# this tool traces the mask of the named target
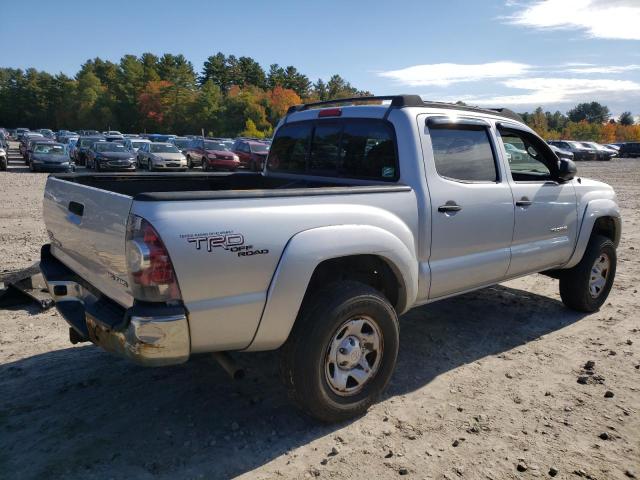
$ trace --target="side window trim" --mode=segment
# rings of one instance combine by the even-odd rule
[[[458,119],[454,122],[450,121],[441,121],[438,119],[447,117],[438,116],[434,117],[428,117],[425,123],[431,136],[431,130],[443,129],[468,130],[481,130],[485,131],[492,154],[494,167],[496,174],[496,181],[482,180],[467,180],[448,177],[441,174],[438,170],[436,164],[435,170],[438,176],[445,180],[468,185],[479,184],[483,185],[503,183],[504,177],[500,165],[496,140],[490,124],[481,120],[473,121],[477,119]],[[435,165],[435,152],[433,150],[433,144],[431,144],[431,151]],[[432,124],[432,119],[435,120]]]

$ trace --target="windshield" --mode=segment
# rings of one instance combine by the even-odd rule
[[[575,148],[580,149],[585,149],[590,148],[578,142],[572,141],[570,142],[566,142],[570,145]]]
[[[182,140],[175,140],[172,142],[176,145],[175,146],[181,149],[183,149],[188,147],[190,143],[190,141],[185,139],[180,139]]]
[[[140,147],[149,142],[139,141],[132,141],[131,143],[132,147],[136,148],[140,148]]]
[[[64,154],[64,149],[63,145],[57,144],[36,144],[34,151],[35,153],[52,154]]]
[[[251,151],[255,153],[268,153],[269,149],[269,146],[265,144],[261,144],[255,143],[257,144],[250,144]]]
[[[98,140],[95,138],[85,138],[80,140],[80,146],[83,147],[89,147]]]
[[[227,146],[223,143],[217,142],[207,141],[205,142],[204,143],[204,147],[207,151],[208,150],[229,151],[228,150]]]
[[[152,143],[150,147],[150,151],[156,153],[179,153],[179,151],[174,145],[162,144],[154,144]]]
[[[119,143],[103,142],[99,142],[95,144],[95,150],[98,152],[126,152],[126,149],[124,145]]]

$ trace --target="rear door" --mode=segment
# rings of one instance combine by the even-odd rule
[[[509,265],[514,216],[512,192],[496,157],[495,138],[489,123],[479,119],[458,119],[453,121],[446,117],[428,117],[424,115],[418,117],[419,125],[424,133],[424,158],[431,205],[432,229],[431,250],[429,261],[431,276],[430,298],[437,298],[469,289],[498,282],[504,279]]]
[[[84,279],[110,298],[126,307],[132,305],[126,262],[125,247],[127,221],[132,202],[132,197],[63,180],[50,176],[47,181],[43,204],[43,216],[51,242],[53,255]]]
[[[572,183],[561,183],[557,181],[557,158],[544,142],[532,133],[510,124],[499,124],[498,131],[501,144],[509,145],[510,156],[506,158],[507,175],[514,195],[515,219],[513,241],[511,249],[512,255],[508,276],[514,276],[533,272],[560,265],[567,262],[571,256],[577,239],[578,222],[576,193]]]

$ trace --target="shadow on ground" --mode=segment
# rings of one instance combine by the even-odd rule
[[[277,376],[277,352],[235,355],[247,369],[247,378],[234,384],[210,358],[199,358],[185,365],[160,369],[146,369],[134,366],[90,346],[62,349],[0,366],[0,471],[12,472],[14,478],[104,477],[109,478],[186,478],[202,474],[209,478],[225,478],[248,472],[276,458],[291,449],[328,434],[341,427],[319,425],[303,416],[290,406]],[[509,350],[579,320],[581,316],[564,308],[560,302],[519,290],[497,286],[413,310],[401,319],[401,349],[398,366],[386,397],[399,395],[427,386],[436,376],[464,364]]]

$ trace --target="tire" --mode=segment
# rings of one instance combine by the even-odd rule
[[[100,162],[95,160],[92,166],[93,166],[97,172],[100,172],[101,170]]]
[[[193,169],[194,166],[191,158],[188,154],[187,157],[187,168],[189,169]]]
[[[203,171],[207,171],[209,170],[208,161],[205,161],[203,158],[201,165],[202,165],[202,169]]]
[[[560,279],[560,293],[563,303],[569,308],[577,311],[590,313],[598,310],[606,300],[612,287],[616,272],[617,258],[615,246],[611,240],[601,235],[592,235],[582,259],[577,265],[561,274]],[[609,262],[605,272],[603,258]]]
[[[399,326],[396,312],[386,298],[378,291],[364,284],[353,281],[344,281],[331,284],[305,301],[291,333],[281,351],[280,374],[292,401],[305,413],[318,420],[328,423],[343,421],[364,414],[385,389],[395,368],[399,342]],[[363,382],[358,382],[350,373],[357,372],[362,374],[364,370],[358,365],[346,370],[337,366],[346,360],[354,361],[354,357],[347,352],[341,357],[337,354],[347,345],[361,361],[365,361],[373,373],[368,377],[365,373]],[[364,329],[366,338],[373,338],[378,334],[378,352],[374,355],[373,350],[365,355],[361,354],[363,343],[354,340],[347,330],[349,324],[362,335]],[[342,373],[344,388],[347,392],[337,392],[334,377],[338,378],[337,372]],[[357,327],[358,322],[367,322],[365,327]]]

